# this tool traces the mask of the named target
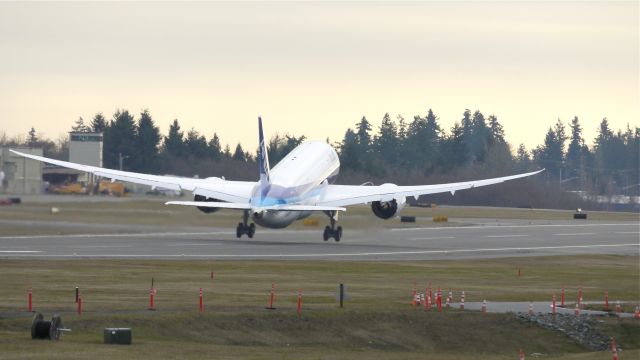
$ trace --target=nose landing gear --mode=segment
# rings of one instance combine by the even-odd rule
[[[335,227],[336,223],[337,211],[326,211],[325,213],[330,219],[331,225],[325,227],[323,235],[323,240],[327,242],[330,238],[334,238],[335,241],[338,242],[342,239],[342,226]]]
[[[244,210],[243,215],[243,222],[239,223],[236,230],[236,234],[237,238],[241,238],[245,233],[249,238],[253,238],[255,231],[256,227],[254,223],[248,224],[249,215],[249,211],[248,210]]]

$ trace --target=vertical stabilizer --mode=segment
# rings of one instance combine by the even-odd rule
[[[258,118],[259,128],[259,141],[258,158],[260,177],[260,183],[263,188],[269,183],[269,163],[266,142],[264,136],[263,130],[262,121],[261,117]]]

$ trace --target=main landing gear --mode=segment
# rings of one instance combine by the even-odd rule
[[[243,222],[239,223],[236,230],[236,234],[237,238],[241,238],[243,234],[247,234],[249,238],[253,238],[255,231],[256,228],[254,223],[248,224],[249,216],[249,210],[244,210],[243,217]]]
[[[342,226],[335,227],[336,223],[337,211],[326,211],[325,213],[329,216],[331,224],[330,226],[326,226],[324,230],[323,237],[323,241],[328,241],[332,237],[338,243],[342,237]]]

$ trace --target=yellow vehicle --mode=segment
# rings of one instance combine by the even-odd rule
[[[100,180],[98,188],[98,193],[101,194],[119,196],[125,196],[126,194],[124,183],[120,182],[113,182],[106,180]]]

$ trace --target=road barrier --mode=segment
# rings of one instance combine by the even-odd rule
[[[275,283],[272,283],[269,297],[269,304],[267,308],[266,306],[266,309],[271,310],[275,310],[274,304],[275,300]]]
[[[29,288],[28,291],[28,312],[32,312],[32,303],[33,297],[32,292],[32,288]]]

